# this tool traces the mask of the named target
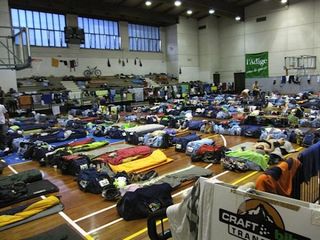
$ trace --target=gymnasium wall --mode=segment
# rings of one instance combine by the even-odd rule
[[[199,65],[200,71],[199,75],[201,80],[208,82],[213,82],[213,74],[219,70],[219,57],[220,53],[219,49],[218,24],[218,18],[215,16],[209,16],[209,17],[202,19],[198,22],[198,30],[199,52]]]
[[[177,29],[177,25],[173,25],[166,28],[166,48],[167,46],[166,53],[166,61],[167,73],[172,75],[177,76],[179,75],[178,58],[178,48]]]
[[[284,63],[284,57],[288,56],[305,55],[313,55],[317,56],[317,64],[318,68],[315,70],[307,71],[307,74],[315,75],[319,74],[320,60],[320,1],[316,0],[305,0],[301,1],[291,1],[289,6],[282,5],[277,1],[261,1],[246,8],[245,13],[246,17],[245,22],[236,22],[232,19],[222,18],[219,19],[220,64],[221,78],[223,82],[233,81],[233,72],[240,72],[245,70],[245,53],[255,53],[265,51],[269,51],[269,73],[270,79],[265,80],[273,82],[273,77],[277,76],[281,76],[285,74],[283,69]],[[256,22],[256,18],[266,16],[268,20],[261,22]],[[293,71],[289,71],[289,74],[302,74],[301,72]]]
[[[140,52],[129,51],[128,28],[128,22],[119,22],[120,32],[122,45],[122,49],[110,51],[108,50],[80,49],[80,45],[70,44],[68,48],[55,48],[31,47],[31,53],[34,60],[31,68],[19,71],[17,73],[17,78],[25,77],[29,77],[33,75],[48,76],[52,75],[57,76],[73,75],[74,76],[82,76],[85,69],[89,66],[93,67],[96,66],[102,71],[102,74],[108,76],[122,73],[125,74],[147,74],[151,71],[156,73],[167,72],[166,65],[166,57],[165,30],[161,27],[162,48],[162,52],[158,53]],[[70,68],[62,63],[61,62],[57,68],[51,65],[51,58],[55,58],[59,60],[75,60],[79,63],[75,71],[71,71]],[[74,26],[76,23],[76,15],[67,15],[67,23]],[[136,66],[134,63],[135,57],[141,59],[142,67],[139,66],[139,59]],[[125,59],[125,66],[119,63],[119,59]],[[106,66],[109,58],[111,67]]]
[[[178,67],[181,71],[181,74],[179,74],[179,82],[187,82],[197,80],[199,80],[199,53],[198,48],[199,50],[198,43],[198,25],[197,20],[192,18],[180,17],[177,26],[177,35],[178,57]]]

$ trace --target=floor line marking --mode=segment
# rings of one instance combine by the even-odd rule
[[[146,232],[147,232],[148,228],[147,227],[143,229],[142,229],[139,231],[123,239],[124,240],[131,240],[140,235]],[[160,225],[161,223],[161,221],[158,221],[156,222],[156,226]],[[162,222],[167,222],[168,220],[168,218],[166,218],[162,220]]]
[[[147,228],[143,228],[145,229],[142,229],[133,234],[128,236],[129,237],[127,237],[122,240],[130,240],[146,232],[147,230]],[[182,193],[186,192],[192,188],[194,186],[190,186],[192,187],[189,187],[171,196],[174,197],[175,197],[181,194]],[[229,172],[228,170],[226,171],[225,171],[211,178],[214,179],[215,179]],[[163,222],[164,222],[168,220],[167,217],[165,221],[164,219]],[[160,220],[157,224],[158,225],[160,224]],[[91,234],[91,231],[90,232]]]
[[[252,176],[257,175],[255,174],[259,173],[259,171],[255,171],[247,175],[246,176],[236,180],[230,184],[235,185],[251,177]]]
[[[73,227],[83,236],[88,240],[93,240],[89,233],[88,233],[84,230],[78,225],[67,215],[63,212],[61,211],[57,213]],[[12,166],[8,165],[8,167],[14,174],[18,174],[18,170],[17,172]],[[42,195],[39,197],[42,199],[46,199],[46,196]]]
[[[19,173],[10,165],[8,165],[8,168],[15,174]]]
[[[75,220],[74,221],[74,222],[78,222],[86,219],[93,216],[98,214],[112,209],[116,207],[116,205],[112,205],[112,206],[107,207],[103,209],[101,209],[97,211],[90,214],[84,216]],[[172,195],[172,197],[175,197],[183,193],[192,188],[193,187],[189,187],[189,188],[182,190],[181,191],[177,193]],[[214,176],[215,178],[220,176],[230,171],[226,171],[222,173],[221,173],[218,175]],[[207,169],[213,165],[212,163],[210,164],[208,164],[205,168]]]
[[[109,223],[92,230],[88,231],[88,234],[90,234],[97,231],[101,230],[114,224],[123,220],[123,218],[119,218],[119,219],[113,221]],[[181,191],[177,193],[172,195],[172,197],[175,197],[191,189],[193,187],[189,187],[189,188],[182,190]],[[225,171],[221,173],[213,177],[213,178],[217,178],[229,172],[230,171]]]
[[[107,207],[99,210],[95,212],[89,214],[75,220],[73,221],[76,222],[82,221],[88,218],[98,214],[112,209],[116,207],[116,205],[112,205],[112,206]],[[175,197],[184,192],[185,192],[186,189],[184,189],[177,193],[171,196],[174,197]],[[211,164],[213,163],[209,164],[205,167],[206,169],[210,168],[213,164]],[[220,174],[216,176],[213,177],[218,177]],[[192,187],[188,188],[187,189],[191,189]],[[230,171],[225,171],[225,172],[229,172]],[[186,169],[183,169],[180,171],[184,170]],[[224,175],[224,171],[223,173]]]
[[[113,205],[108,207],[107,207],[91,213],[75,220],[74,221],[74,222],[78,222],[84,220],[97,214],[101,213],[105,211],[107,211],[111,209],[116,207],[116,204]]]
[[[117,219],[113,221],[99,227],[91,230],[87,232],[89,233],[87,234],[91,234],[105,228],[115,224],[123,220],[123,218],[118,218],[120,219]]]

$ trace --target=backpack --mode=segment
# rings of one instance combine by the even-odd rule
[[[316,134],[312,133],[307,133],[304,137],[302,141],[302,146],[307,147],[308,147],[316,143],[320,140],[318,136]]]
[[[103,126],[96,126],[98,127],[94,130],[93,135],[93,136],[98,137],[103,137],[107,135],[107,131],[105,127]]]
[[[147,116],[146,119],[146,124],[153,124],[158,123],[158,121],[156,117],[154,116]]]
[[[259,126],[247,126],[243,128],[242,129],[242,135],[249,137],[259,138],[261,134],[261,127]]]
[[[125,131],[119,127],[117,126],[111,126],[107,131],[107,133],[106,133],[109,138],[116,139],[125,139]]]
[[[112,182],[111,178],[109,177],[107,173],[102,172],[98,172],[95,168],[90,168],[80,171],[80,172],[77,178],[77,182],[79,187],[81,191],[88,192],[96,194],[98,194],[102,193],[104,187],[105,187],[111,184]]]
[[[187,144],[192,141],[200,140],[202,138],[195,133],[191,133],[191,134],[181,137],[175,137],[172,139],[172,143],[175,144],[175,150],[179,152],[184,152],[186,149]]]
[[[139,134],[135,132],[126,132],[126,134],[125,138],[127,143],[135,145],[139,145],[139,144],[143,143],[144,139],[144,138],[143,134]]]
[[[124,196],[120,200],[117,204],[117,209],[118,213],[123,219],[127,220],[131,220],[149,217],[148,216],[152,213],[156,211],[167,207],[173,204],[172,198],[171,194],[172,188],[168,183],[163,183],[161,184],[157,184],[149,186],[142,188],[140,188],[133,192],[126,192]]]
[[[83,122],[82,122],[79,120],[68,120],[66,124],[66,128],[77,129],[84,128],[84,126]]]
[[[63,156],[61,159],[60,167],[62,174],[77,176],[81,170],[88,169],[90,161],[88,157],[84,155],[66,155],[68,156]]]

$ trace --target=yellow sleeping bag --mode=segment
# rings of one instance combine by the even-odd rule
[[[0,218],[0,227],[16,222],[17,222],[32,216],[43,211],[60,203],[60,201],[57,197],[53,196],[49,196],[49,197],[34,203],[29,206],[21,212],[17,213],[13,215],[1,215]]]
[[[117,165],[113,165],[109,164],[110,168],[115,172],[127,171],[125,172],[130,173],[134,172],[137,173],[149,170],[156,167],[169,163],[173,161],[173,159],[169,159],[161,150],[155,150],[152,154],[147,157],[133,161],[124,163]]]

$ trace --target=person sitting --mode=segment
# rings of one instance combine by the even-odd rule
[[[241,92],[240,97],[242,97],[244,99],[248,99],[249,98],[249,94],[250,90],[249,89],[245,89]]]

